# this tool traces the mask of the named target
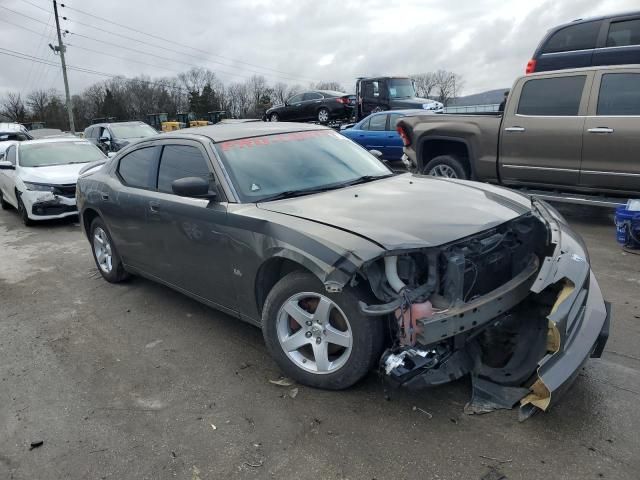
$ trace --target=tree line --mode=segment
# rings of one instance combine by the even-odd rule
[[[225,84],[210,70],[202,68],[193,68],[174,77],[155,79],[143,76],[133,78],[118,77],[92,84],[81,93],[72,96],[72,106],[77,130],[82,130],[92,123],[93,119],[101,117],[114,117],[118,120],[147,120],[147,114],[166,113],[170,119],[183,112],[194,112],[197,118],[205,118],[208,111],[224,110],[231,118],[261,118],[265,110],[272,105],[283,103],[289,97],[306,89],[334,90],[352,93],[356,86],[345,86],[335,82],[321,82],[305,86],[281,82],[270,84],[263,76],[255,75],[242,82]],[[67,113],[63,95],[55,89],[47,90],[38,89],[29,93],[23,98],[20,93],[8,93],[0,102],[0,116],[14,122],[42,121],[50,128],[68,129]],[[433,98],[445,103],[458,94],[462,85],[461,77],[454,73],[441,70],[437,72],[412,75],[419,96]]]

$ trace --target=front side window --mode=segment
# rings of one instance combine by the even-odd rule
[[[104,154],[94,145],[86,141],[68,141],[63,142],[31,143],[21,144],[19,164],[23,167],[45,167],[49,166],[88,163],[105,159]]]
[[[551,36],[542,49],[542,53],[551,53],[591,49],[595,49],[597,39],[601,24],[601,21],[595,22],[588,22],[570,26],[563,28]]]
[[[299,94],[292,97],[288,100],[288,103],[297,103],[302,101],[303,95],[304,94]]]
[[[386,128],[386,121],[387,115],[385,114],[381,114],[379,115],[375,115],[371,117],[370,122],[369,130],[376,131],[384,131]]]
[[[640,115],[640,74],[636,73],[614,73],[610,74],[604,74],[601,81],[597,109],[597,115]]]
[[[142,123],[140,124],[111,124],[111,130],[114,137],[118,139],[125,139],[144,138],[155,135],[158,133],[157,131],[147,124]],[[104,132],[107,132],[106,128]]]
[[[210,178],[210,173],[207,160],[196,146],[174,145],[166,145],[163,149],[158,174],[158,191],[166,193],[173,193],[172,188],[172,182],[178,179],[188,177],[197,177],[202,178],[208,182]]]
[[[5,157],[6,157],[7,162],[8,160],[12,165],[16,166],[16,146],[11,146],[7,149]]]
[[[635,19],[631,20],[610,23],[606,46],[608,47],[640,45],[640,19]]]
[[[155,175],[158,155],[160,147],[153,146],[139,149],[132,152],[124,156],[120,161],[118,167],[118,173],[124,183],[131,187],[149,189],[155,189],[156,180]]]
[[[370,120],[371,119],[367,119],[363,121],[360,126],[360,130],[369,130]]]
[[[578,115],[586,75],[537,79],[528,80],[522,88],[518,105],[517,114],[524,115],[553,116],[574,116]]]
[[[257,202],[282,193],[314,190],[326,188],[339,188],[364,176],[379,177],[391,175],[390,171],[377,159],[347,138],[331,130],[312,130],[257,137],[223,142],[215,146],[242,202]]]

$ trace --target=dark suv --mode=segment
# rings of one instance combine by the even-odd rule
[[[553,28],[546,35],[540,43],[526,68],[526,73],[605,65],[640,64],[640,11],[637,12],[579,20]]]
[[[84,138],[100,148],[105,154],[109,152],[116,152],[133,141],[138,139],[156,135],[158,132],[149,125],[143,122],[137,121],[130,122],[104,123],[95,124],[87,127],[84,132]]]

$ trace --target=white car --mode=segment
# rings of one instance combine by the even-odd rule
[[[106,156],[90,142],[73,137],[53,138],[20,142],[11,142],[6,149],[4,158],[0,162],[0,205],[4,210],[12,206],[17,209],[25,225],[31,225],[33,221],[62,218],[77,214],[75,194],[76,184],[80,170],[90,163],[105,160]]]

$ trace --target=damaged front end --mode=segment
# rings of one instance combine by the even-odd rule
[[[360,304],[362,312],[370,316],[388,316],[392,345],[382,356],[380,365],[382,373],[391,385],[415,389],[443,384],[471,374],[473,388],[472,398],[465,408],[466,413],[483,413],[520,404],[521,420],[540,410],[546,410],[575,377],[580,367],[589,356],[599,356],[608,337],[609,309],[590,270],[586,251],[579,237],[569,229],[557,212],[540,202],[533,202],[532,212],[484,232],[438,247],[393,252],[364,265],[352,283],[366,282],[380,303]]]

